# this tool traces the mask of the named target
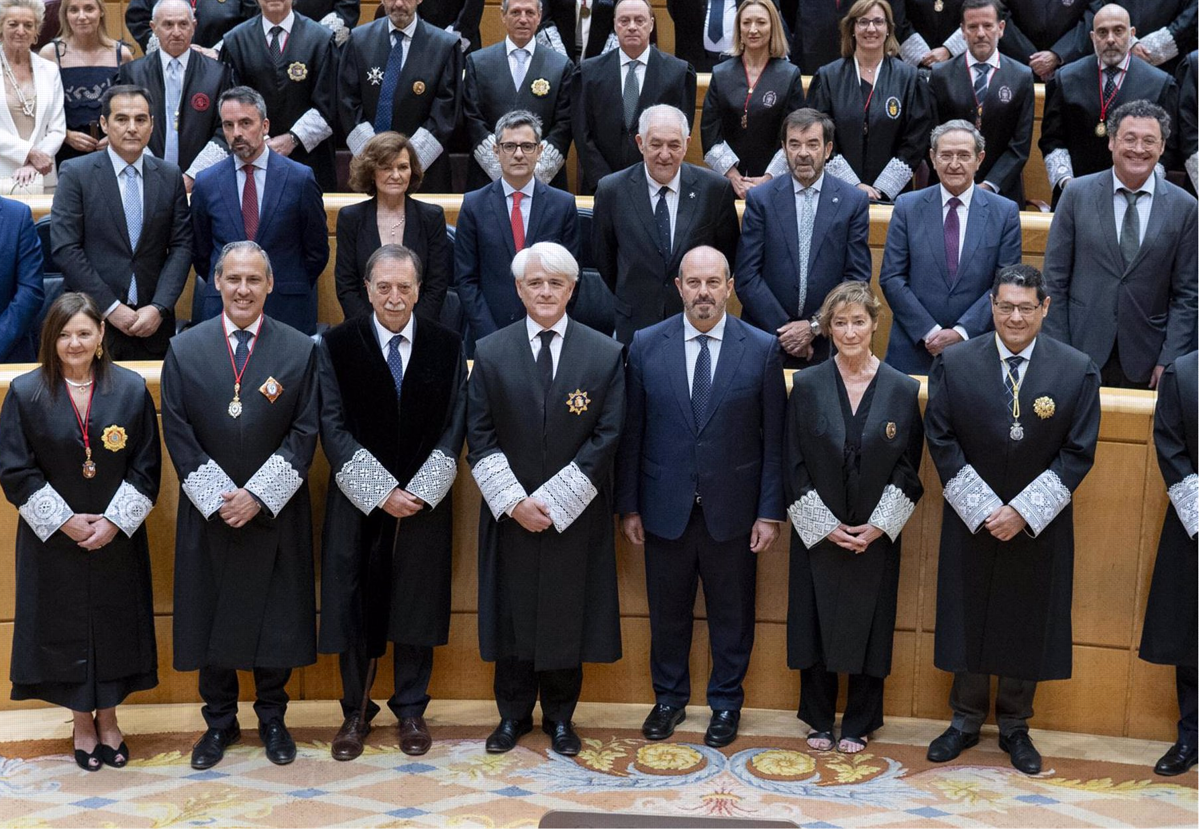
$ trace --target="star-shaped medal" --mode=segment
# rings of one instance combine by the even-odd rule
[[[381,85],[383,78],[383,70],[379,67],[373,67],[368,70],[367,77],[368,82],[373,85]]]

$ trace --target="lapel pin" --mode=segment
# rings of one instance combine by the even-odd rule
[[[270,403],[274,403],[282,392],[283,388],[272,376],[267,379],[258,390],[268,399]]]
[[[693,200],[696,196],[696,195],[694,191],[690,192],[689,191],[688,197]]]
[[[897,431],[897,427],[895,422],[887,422],[885,429],[885,432],[887,439],[891,440],[895,438]]]

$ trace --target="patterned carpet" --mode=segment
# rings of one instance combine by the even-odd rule
[[[809,752],[800,739],[744,737],[720,752],[704,746],[696,733],[680,733],[669,742],[647,742],[630,730],[583,729],[584,751],[574,760],[551,753],[547,737],[537,730],[510,753],[491,757],[481,747],[486,728],[434,727],[434,748],[416,760],[397,751],[394,727],[373,731],[365,755],[352,762],[334,762],[327,751],[334,728],[293,730],[300,748],[296,763],[277,768],[266,761],[256,736],[249,730],[213,771],[194,772],[187,763],[194,734],[130,736],[133,759],[125,770],[79,771],[60,740],[0,743],[0,829],[30,827],[533,827],[548,810],[788,820],[803,827],[908,828],[959,827],[1197,827],[1197,775],[1194,771],[1172,780],[1155,777],[1147,766],[1048,758],[1044,774],[1029,778],[1011,769],[1004,755],[974,749],[949,766],[928,764],[922,748],[875,742],[857,756]]]

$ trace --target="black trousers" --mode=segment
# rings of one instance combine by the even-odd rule
[[[953,712],[952,725],[968,734],[978,733],[989,712],[990,674],[955,673],[950,695],[949,704]],[[1007,737],[1017,733],[1028,731],[1027,719],[1033,715],[1033,700],[1037,685],[1036,681],[999,677],[995,703],[996,719],[1001,734]]]
[[[201,712],[209,728],[227,729],[237,722],[237,707],[239,692],[238,673],[236,669],[213,666],[204,666],[199,669],[199,693],[205,702]],[[291,668],[253,668],[256,693],[254,710],[261,724],[274,720],[283,721],[289,697],[285,688],[291,674]]]
[[[757,561],[749,546],[749,533],[721,543],[709,535],[700,505],[696,505],[680,539],[667,540],[646,534],[645,563],[651,632],[650,668],[657,702],[674,707],[686,706],[690,698],[689,664],[698,578],[703,581],[712,664],[707,693],[708,704],[714,711],[740,710],[744,699],[743,680],[747,671],[754,640]]]
[[[394,691],[387,705],[398,719],[423,715],[430,700],[427,690],[433,667],[433,647],[393,643]],[[364,639],[353,649],[339,654],[339,666],[343,689],[341,705],[345,717],[361,709],[369,662]],[[372,700],[367,701],[366,721],[373,720],[380,707]]]
[[[1180,711],[1180,720],[1178,724],[1178,741],[1193,746],[1197,745],[1197,684],[1198,668],[1194,666],[1176,666],[1176,682],[1178,703]]]
[[[884,678],[863,674],[850,674],[848,678],[847,706],[842,718],[841,737],[866,737],[883,725]],[[819,732],[833,732],[839,687],[837,672],[828,672],[822,664],[801,670],[801,687],[798,717]]]
[[[532,662],[507,656],[496,661],[494,679],[494,692],[500,716],[505,719],[522,720],[530,717],[540,696],[543,720],[551,721],[571,721],[582,686],[582,667],[552,670],[536,671]]]
[[[106,329],[105,344],[112,359],[117,361],[152,360],[164,360],[170,339],[174,336],[176,323],[174,317],[165,319],[156,332],[145,338],[126,335],[110,324]]]

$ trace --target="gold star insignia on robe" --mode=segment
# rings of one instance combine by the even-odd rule
[[[112,425],[105,428],[102,436],[104,448],[112,452],[117,452],[125,447],[127,439],[126,431],[122,426]]]
[[[1048,396],[1041,396],[1034,400],[1033,408],[1038,417],[1042,419],[1050,419],[1054,414],[1056,406],[1052,398]]]
[[[572,414],[580,415],[586,411],[590,401],[587,392],[578,389],[569,395],[566,402],[566,404]]]

